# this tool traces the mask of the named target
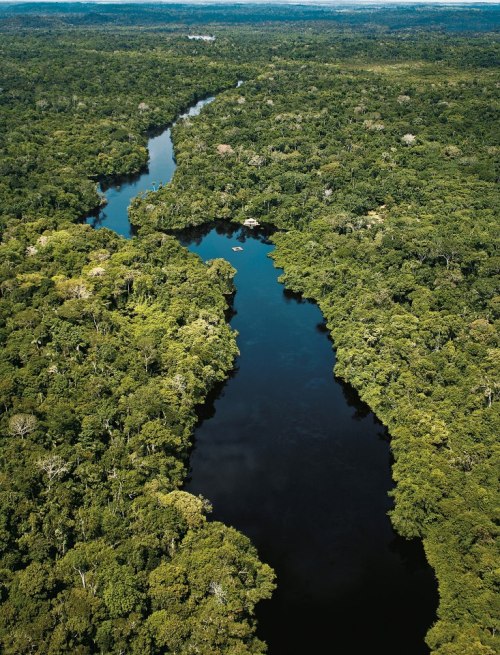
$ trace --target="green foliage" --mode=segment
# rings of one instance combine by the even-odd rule
[[[172,185],[133,202],[132,220],[143,233],[223,218],[239,221],[252,217],[282,229],[274,235],[276,264],[284,269],[282,280],[289,288],[319,302],[337,349],[336,373],[351,383],[389,429],[392,439],[395,510],[390,514],[395,527],[404,537],[421,537],[440,584],[439,620],[429,634],[429,644],[438,654],[495,652],[498,631],[495,514],[500,423],[498,411],[499,372],[498,343],[498,165],[498,75],[487,67],[460,69],[447,63],[415,61],[422,43],[415,37],[413,54],[392,41],[402,60],[329,61],[323,46],[311,36],[308,47],[315,56],[305,63],[294,52],[267,65],[253,81],[220,96],[198,119],[175,127],[178,168]],[[453,48],[475,49],[481,43],[456,39]],[[452,50],[441,42],[443,62],[452,61]]]
[[[169,124],[181,110],[203,96],[235,85],[240,74],[239,65],[210,60],[204,53],[191,52],[187,57],[181,57],[174,39],[158,35],[156,40],[138,35],[115,37],[74,33],[57,38],[56,44],[50,35],[31,35],[23,38],[2,33],[2,73],[0,99],[0,146],[3,152],[0,167],[0,225],[4,226],[13,218],[31,222],[45,221],[45,227],[53,227],[64,221],[77,219],[97,206],[100,201],[94,180],[136,173],[147,166],[146,131]]]
[[[267,28],[214,26],[218,40],[207,45],[187,40],[183,26],[156,29],[66,29],[64,24],[133,23],[141,11],[127,6],[94,13],[82,6],[77,13],[53,8],[33,19],[31,7],[2,9],[2,77],[0,98],[1,352],[0,639],[4,653],[187,653],[246,655],[266,652],[254,635],[253,605],[273,592],[273,575],[243,535],[205,518],[206,502],[181,491],[196,406],[230,369],[238,349],[224,318],[234,270],[221,259],[205,265],[164,232],[221,218],[238,221],[250,217],[277,226],[275,258],[287,286],[319,302],[338,350],[337,374],[350,381],[391,430],[396,504],[391,519],[401,535],[422,537],[440,588],[439,620],[427,636],[435,654],[496,653],[496,563],[494,515],[498,432],[498,256],[495,247],[499,147],[495,120],[498,116],[497,37],[386,31],[410,24],[462,26],[466,13],[385,12],[375,29],[372,12],[324,14],[330,23]],[[147,164],[146,131],[166,125],[194,99],[229,88],[195,120],[187,120],[173,129],[179,166],[172,184],[133,202],[132,219],[140,235],[127,242],[106,229],[94,231],[76,221],[100,204],[95,181],[136,172]],[[145,23],[170,22],[173,10],[146,8],[142,14]],[[467,12],[467,24],[484,30],[483,13]],[[310,21],[319,12],[301,8],[295,16]],[[281,11],[263,8],[260,15],[275,19]],[[233,89],[238,78],[248,80],[241,89]],[[361,30],[340,30],[341,22]]]
[[[101,35],[74,35],[69,38],[7,37],[3,38],[2,151],[1,213],[4,230],[0,254],[1,290],[2,380],[0,530],[1,593],[0,646],[3,653],[158,653],[178,643],[178,625],[184,652],[264,653],[265,646],[254,637],[253,610],[257,600],[268,597],[274,587],[272,570],[260,563],[250,543],[231,529],[204,521],[208,503],[181,491],[197,408],[215,383],[225,378],[237,354],[235,336],[224,320],[234,269],[218,259],[206,265],[179,245],[177,238],[156,232],[126,241],[107,229],[99,230],[74,222],[99,202],[91,178],[135,172],[146,164],[146,130],[164,125],[195,98],[236,83],[236,66],[209,61],[204,55],[180,59],[169,46],[149,37],[106,39]],[[162,571],[186,571],[186,590],[182,594]],[[213,599],[217,584],[223,584],[224,604]]]
[[[237,353],[234,335],[223,319],[232,271],[225,263],[213,262],[208,268],[170,237],[159,234],[126,241],[105,230],[76,225],[63,230],[47,231],[36,241],[37,252],[20,258],[17,266],[5,266],[8,294],[2,300],[2,313],[6,318],[2,364],[10,379],[9,397],[4,399],[3,450],[1,566],[11,571],[4,600],[1,629],[6,653],[37,652],[119,652],[123,645],[148,638],[154,653],[166,645],[154,630],[153,596],[148,596],[148,572],[181,558],[183,539],[193,561],[188,562],[189,575],[213,576],[211,558],[205,559],[198,551],[205,543],[190,540],[195,533],[211,535],[213,528],[204,522],[204,502],[176,489],[183,482],[190,434],[195,422],[195,409],[215,382],[224,379]],[[218,611],[217,644],[225,633],[243,644],[241,652],[257,652],[249,617],[258,598],[268,596],[273,585],[271,571],[259,563],[250,545],[219,525],[219,538],[241,545],[249,575],[243,586],[228,585],[227,596],[233,604]],[[193,608],[212,599],[209,582],[199,583],[198,600],[177,599],[195,634],[200,617]],[[7,252],[20,247],[14,238],[5,241]],[[204,636],[206,653],[213,647],[210,636]],[[168,606],[174,599],[168,590],[162,593]],[[232,569],[225,574],[228,582],[234,573]],[[195,573],[197,563],[205,571]]]

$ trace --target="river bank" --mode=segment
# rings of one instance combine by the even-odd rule
[[[278,592],[258,610],[261,637],[269,643],[271,655],[303,653],[314,637],[318,645],[329,638],[332,616],[337,624],[335,642],[360,653],[376,646],[388,653],[426,654],[424,635],[432,621],[437,601],[433,576],[418,542],[408,543],[394,534],[387,513],[392,506],[387,493],[392,489],[388,435],[354,390],[333,377],[334,356],[319,307],[285,291],[269,256],[274,248],[265,232],[223,223],[179,232],[180,243],[205,260],[224,258],[237,269],[232,327],[237,330],[240,353],[235,370],[196,430],[187,491],[207,497],[214,505],[214,518],[233,526],[251,538],[262,558],[274,567],[278,576]],[[135,195],[169,182],[175,170],[175,161],[170,128],[150,141],[150,171],[129,185],[108,189],[109,201],[96,226],[107,226],[126,236],[131,235],[126,209]],[[187,115],[196,115],[212,98],[196,104]],[[365,627],[361,634],[357,628],[361,616]]]

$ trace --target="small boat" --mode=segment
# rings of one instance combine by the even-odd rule
[[[239,246],[234,246],[236,247],[232,247],[232,250],[235,252],[243,251],[243,247]]]
[[[252,228],[260,225],[259,223],[256,219],[252,218],[247,218],[249,219],[245,219],[245,221],[243,223],[244,226]]]

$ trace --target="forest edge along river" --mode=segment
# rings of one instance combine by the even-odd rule
[[[322,652],[348,652],[355,655],[376,651],[389,655],[422,655],[428,652],[423,637],[435,618],[437,592],[434,577],[419,542],[409,542],[395,535],[386,512],[392,507],[388,494],[392,487],[388,434],[352,388],[333,377],[334,353],[319,307],[285,290],[278,280],[279,272],[269,255],[274,251],[269,230],[220,222],[178,232],[180,242],[204,260],[223,257],[237,269],[231,325],[237,330],[240,353],[231,377],[215,391],[200,410],[186,490],[206,497],[214,506],[212,517],[234,527],[252,539],[262,559],[276,569],[278,586],[272,599],[257,606],[258,635],[269,644],[269,655],[300,655]],[[149,140],[149,170],[118,185],[102,187],[108,202],[98,216],[86,219],[96,227],[105,226],[128,238],[131,232],[127,209],[134,196],[169,182],[176,168],[170,127]],[[214,97],[202,99],[178,118],[197,115]]]

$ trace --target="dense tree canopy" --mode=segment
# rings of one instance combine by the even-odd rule
[[[238,349],[225,317],[234,271],[223,259],[206,265],[182,248],[174,237],[158,233],[128,241],[105,229],[96,231],[75,221],[99,202],[94,178],[140,170],[147,162],[146,130],[166,123],[197,97],[236,83],[235,68],[200,58],[183,59],[149,42],[145,51],[128,37],[114,40],[71,37],[3,39],[2,178],[1,314],[2,318],[1,388],[2,418],[0,567],[2,571],[0,637],[4,653],[142,653],[263,653],[264,645],[255,638],[252,618],[255,602],[270,595],[274,585],[272,569],[261,563],[249,541],[232,529],[206,521],[207,503],[182,491],[197,406],[209,390],[231,370]]]
[[[1,353],[0,638],[4,653],[254,653],[266,652],[254,635],[253,607],[274,589],[273,572],[261,562],[249,541],[232,529],[206,519],[207,503],[182,491],[196,406],[230,370],[238,348],[224,317],[235,271],[221,259],[206,265],[179,245],[170,230],[218,219],[241,221],[250,216],[277,227],[275,258],[287,286],[319,302],[337,347],[337,373],[350,382],[390,429],[395,460],[394,525],[403,536],[421,536],[440,585],[439,619],[427,639],[438,655],[493,655],[497,633],[495,525],[498,416],[498,194],[498,111],[497,40],[494,34],[467,36],[392,30],[412,21],[434,27],[442,19],[431,13],[390,14],[374,26],[371,12],[317,23],[302,9],[298,25],[232,26],[213,24],[214,43],[189,42],[186,29],[149,7],[142,13],[147,29],[117,27],[138,20],[129,7],[98,12],[46,9],[43,19],[26,8],[2,10],[0,107]],[[95,231],[79,221],[100,202],[95,180],[135,173],[147,165],[147,130],[164,126],[194,99],[226,89],[198,118],[175,126],[178,167],[172,184],[135,201],[130,214],[139,235],[127,241],[106,229]],[[455,16],[454,28],[463,27],[463,15]]]
[[[196,121],[175,127],[178,168],[172,185],[133,203],[132,219],[142,233],[224,218],[239,221],[250,217],[277,226],[275,260],[284,270],[282,280],[288,287],[318,301],[327,320],[337,351],[336,373],[351,383],[389,428],[394,456],[395,506],[391,520],[402,536],[423,537],[427,555],[437,574],[441,598],[439,621],[427,636],[436,653],[494,653],[497,624],[494,565],[496,529],[494,519],[497,490],[499,414],[498,298],[498,74],[489,68],[405,60],[394,64],[391,56],[375,61],[328,61],[323,43],[309,46],[318,56],[277,58],[242,88],[224,94]],[[451,53],[443,47],[443,60],[452,61]],[[468,47],[459,40],[452,47],[457,50]]]

